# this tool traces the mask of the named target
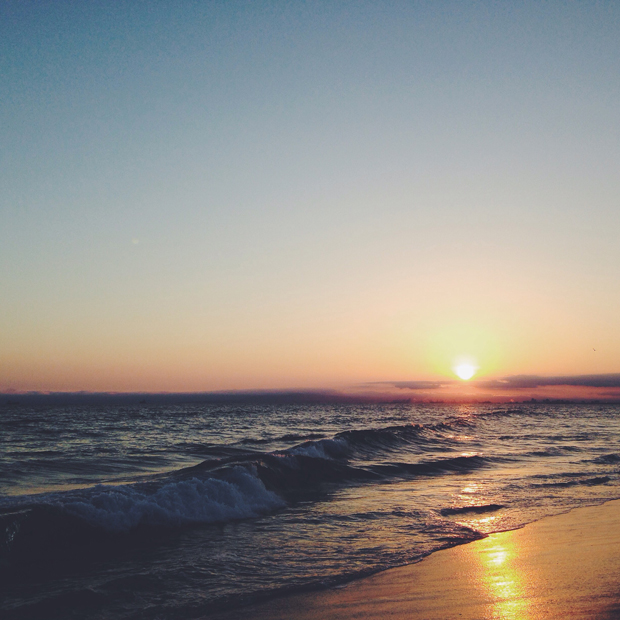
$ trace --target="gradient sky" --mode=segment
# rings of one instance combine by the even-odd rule
[[[45,2],[3,1],[0,8],[0,390],[178,391],[359,386],[369,383],[452,379],[454,359],[469,355],[478,367],[478,380],[514,375],[595,375],[620,372],[620,8],[617,2]]]

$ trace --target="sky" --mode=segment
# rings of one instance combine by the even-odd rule
[[[613,2],[116,2],[8,1],[0,6],[0,392],[69,391],[383,390],[430,399],[446,389],[481,395],[620,395],[620,4]],[[454,374],[457,363],[470,363],[476,374],[467,385]]]

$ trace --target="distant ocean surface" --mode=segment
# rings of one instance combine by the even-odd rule
[[[333,405],[224,406],[193,404],[180,405],[47,406],[4,405],[0,407],[0,616],[7,619],[188,619],[208,616],[288,592],[330,587],[377,571],[415,561],[432,551],[479,538],[489,532],[514,528],[547,515],[620,497],[620,405]]]

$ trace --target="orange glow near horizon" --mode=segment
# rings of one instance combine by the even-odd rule
[[[355,316],[355,308],[345,307],[339,315],[331,312],[311,329],[300,331],[297,321],[283,316],[276,326],[261,314],[260,321],[249,324],[244,316],[218,317],[218,337],[211,333],[211,323],[189,314],[172,327],[144,320],[137,328],[128,320],[121,330],[113,321],[100,323],[97,330],[89,330],[87,323],[36,332],[13,331],[0,352],[0,392],[50,391],[187,392],[254,390],[335,390],[369,399],[462,402],[584,398],[589,399],[620,399],[620,389],[577,385],[552,385],[523,389],[497,389],[484,387],[491,380],[518,374],[589,374],[617,372],[617,365],[605,359],[606,349],[581,347],[592,360],[591,366],[577,358],[574,366],[564,366],[551,360],[539,360],[553,347],[546,343],[540,356],[517,329],[512,336],[509,327],[488,315],[475,321],[469,313],[456,321],[447,313],[438,313],[437,317],[399,318],[385,326],[376,307],[369,316]],[[426,382],[439,387],[407,389],[397,383]],[[558,348],[561,361],[572,361],[568,351]]]

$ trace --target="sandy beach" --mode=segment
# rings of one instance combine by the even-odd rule
[[[545,518],[518,530],[493,534],[482,540],[437,552],[416,564],[387,571],[333,590],[284,598],[222,616],[227,620],[242,617],[248,620],[336,620],[389,619],[462,620],[503,619],[526,620],[543,618],[600,619],[620,618],[620,499],[601,505],[575,509],[568,513]]]

